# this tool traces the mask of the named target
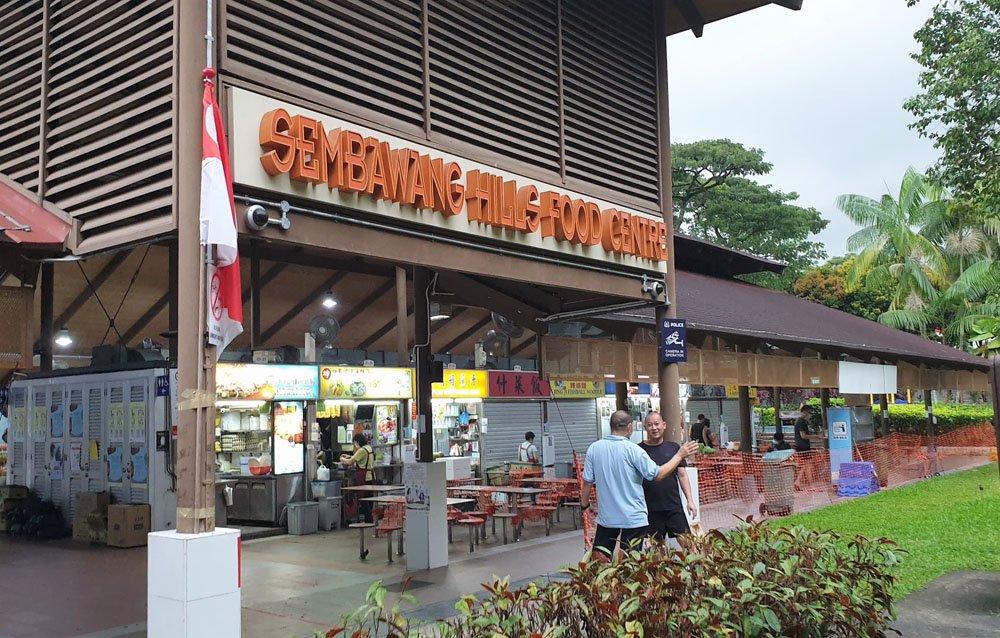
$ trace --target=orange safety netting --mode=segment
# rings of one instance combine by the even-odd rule
[[[891,487],[945,471],[972,467],[988,462],[996,447],[996,439],[991,423],[963,427],[929,440],[925,435],[897,433],[853,446],[853,463],[846,467],[843,480],[835,483],[828,450],[797,451],[781,463],[770,462],[760,453],[751,454],[722,450],[689,458],[688,465],[697,469],[697,482],[702,524],[705,528],[729,527],[737,523],[737,518],[783,515],[829,504],[841,496],[863,495],[881,488]]]

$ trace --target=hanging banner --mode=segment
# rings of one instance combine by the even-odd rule
[[[680,319],[663,319],[661,325],[660,351],[662,363],[672,363],[687,362],[686,320]]]
[[[551,393],[549,383],[541,378],[538,372],[502,371],[488,371],[488,397],[493,398],[551,398]]]

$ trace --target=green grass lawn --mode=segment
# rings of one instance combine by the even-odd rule
[[[900,568],[896,596],[900,597],[918,589],[939,576],[958,570],[979,570],[1000,571],[1000,480],[996,462],[976,469],[922,481],[908,486],[884,491],[807,513],[795,515],[775,521],[775,525],[784,527],[800,524],[810,528],[833,531],[847,535],[859,534],[870,538],[887,537],[909,552]]]

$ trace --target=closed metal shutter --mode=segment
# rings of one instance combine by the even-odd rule
[[[639,204],[658,205],[658,167],[654,19],[654,7],[650,0],[611,2],[604,0],[571,0],[562,3],[566,165],[567,178],[604,187],[628,196]]]
[[[557,463],[564,462],[572,463],[574,448],[579,455],[581,462],[589,445],[601,437],[598,418],[597,403],[596,399],[551,401],[549,405],[548,416],[549,433],[553,436]]]
[[[259,78],[265,72],[269,86],[347,111],[365,110],[382,116],[374,118],[384,122],[394,120],[397,129],[423,132],[424,120],[423,19],[420,0],[348,0],[328,1],[286,0],[279,2],[260,0],[232,0],[225,3],[225,39],[223,67],[235,76]]]
[[[0,3],[0,49],[3,53],[0,58],[0,167],[1,173],[37,193],[39,186],[39,153],[43,82],[44,13],[42,0],[10,0]]]
[[[702,413],[710,419],[710,426],[714,438],[717,442],[719,438],[719,424],[724,421],[729,433],[729,440],[738,440],[740,433],[739,404],[738,399],[689,399],[687,403],[687,411],[690,415],[690,421],[687,425],[686,436],[690,431],[690,425],[695,422],[698,414]]]
[[[524,441],[525,431],[533,431],[536,435],[535,443],[541,453],[542,413],[542,403],[538,401],[498,401],[485,403],[484,410],[487,421],[486,446],[482,452],[484,459],[481,466],[484,470],[506,462],[516,462],[519,445]]]
[[[51,3],[50,14],[49,52],[45,132],[47,157],[44,196],[80,221],[81,253],[121,242],[115,231],[128,226],[130,239],[168,233],[173,227],[173,144],[175,3],[152,0],[125,2],[104,1]]]

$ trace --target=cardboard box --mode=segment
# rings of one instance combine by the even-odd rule
[[[110,493],[106,492],[78,492],[76,495],[75,513],[74,520],[81,517],[85,519],[92,514],[98,514],[102,516],[106,516],[110,502]]]
[[[23,499],[27,497],[29,493],[28,487],[17,485],[0,485],[0,501],[8,499]]]
[[[88,515],[83,515],[78,512],[73,521],[73,539],[77,541],[99,543],[105,543],[107,537],[108,521],[106,515],[99,513],[92,513]]]
[[[147,545],[147,536],[150,531],[150,508],[148,504],[134,504],[126,505],[116,504],[108,507],[107,540],[108,546],[127,548]]]

